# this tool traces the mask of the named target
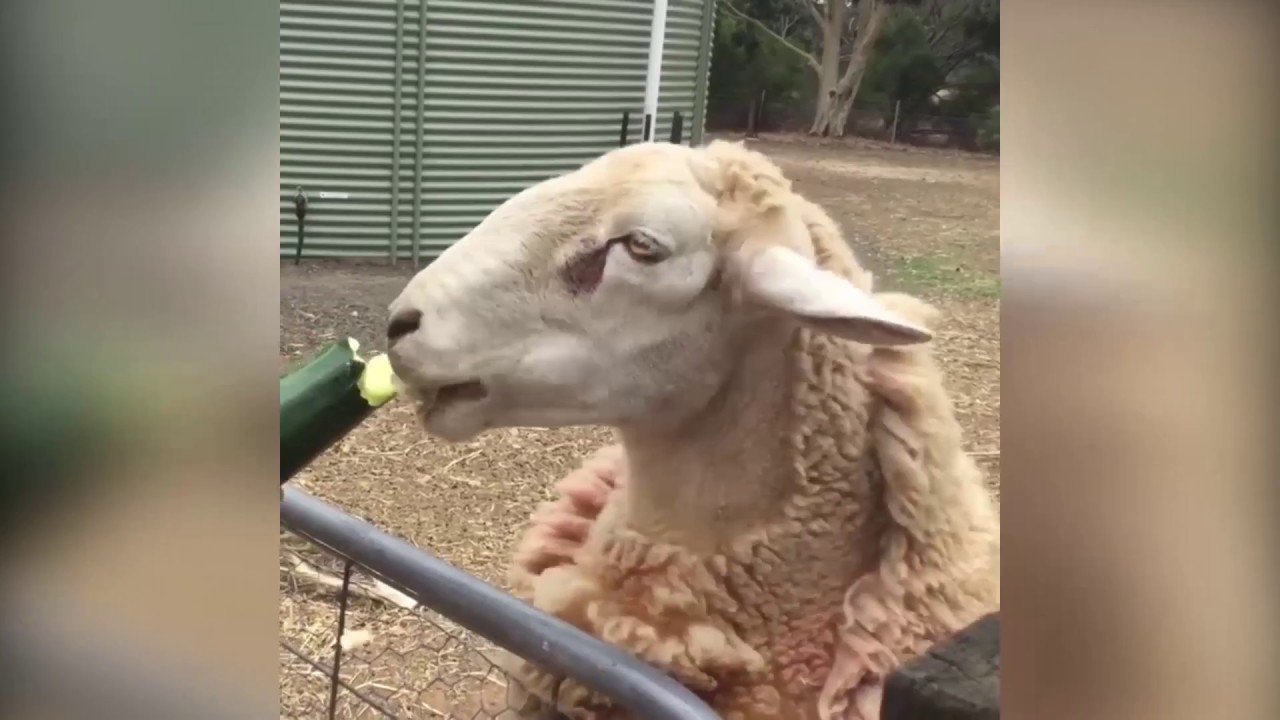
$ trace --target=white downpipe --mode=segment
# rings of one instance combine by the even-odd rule
[[[667,0],[655,0],[653,10],[644,102],[642,131],[644,135],[643,140],[650,143],[656,134],[658,100],[668,4]]]

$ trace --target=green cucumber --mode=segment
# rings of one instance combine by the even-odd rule
[[[280,381],[280,481],[282,485],[303,468],[362,423],[376,410],[395,396],[392,371],[387,356],[379,355],[366,362],[357,353],[359,345],[353,338],[334,343],[283,376]]]

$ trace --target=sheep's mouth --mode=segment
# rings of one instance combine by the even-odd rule
[[[485,403],[492,395],[489,387],[477,380],[451,383],[415,391],[412,395],[417,402],[414,412],[419,424],[429,435],[448,442],[458,442],[471,439],[485,428]]]
[[[463,382],[444,385],[436,391],[435,404],[441,404],[484,400],[488,395],[488,389],[483,383],[477,380]]]
[[[417,413],[424,420],[448,407],[481,402],[489,396],[489,390],[482,381],[473,380],[425,388],[416,388],[410,393],[417,402]]]

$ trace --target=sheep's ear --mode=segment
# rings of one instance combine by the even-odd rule
[[[871,295],[839,276],[823,269],[801,254],[781,246],[769,246],[747,258],[742,279],[747,296],[765,306],[791,315],[803,324],[816,330],[859,342],[881,346],[908,345],[930,341],[932,334],[928,329],[909,322],[886,308]]]

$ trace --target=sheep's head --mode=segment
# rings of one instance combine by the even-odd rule
[[[447,439],[462,440],[494,427],[625,423],[692,412],[707,402],[730,375],[743,343],[766,336],[760,329],[798,323],[867,344],[905,344],[926,341],[930,334],[880,306],[866,288],[819,267],[799,201],[771,162],[738,146],[719,142],[703,148],[651,143],[615,150],[573,172],[535,185],[511,198],[412,279],[392,305],[388,333],[392,363],[408,392],[419,400],[425,429]]]

